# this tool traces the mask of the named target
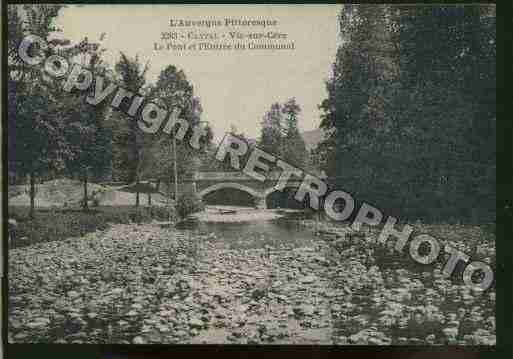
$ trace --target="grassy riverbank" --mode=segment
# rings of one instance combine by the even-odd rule
[[[16,247],[25,246],[35,243],[51,241],[58,241],[73,237],[78,237],[97,230],[106,230],[110,224],[146,223],[155,220],[169,220],[169,209],[161,207],[147,207],[136,209],[132,206],[101,206],[85,211],[81,209],[66,209],[60,208],[50,209],[37,209],[34,220],[29,218],[29,207],[25,206],[10,206],[8,210],[8,217],[17,220],[16,238],[11,245]]]

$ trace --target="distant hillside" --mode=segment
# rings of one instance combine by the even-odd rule
[[[307,150],[309,151],[313,149],[323,140],[324,136],[324,131],[320,129],[313,129],[315,130],[306,131],[301,133],[302,136],[305,142]]]

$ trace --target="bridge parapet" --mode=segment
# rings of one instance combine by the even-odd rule
[[[254,179],[242,172],[196,172],[193,178],[196,181],[216,181],[214,180],[223,181],[244,180],[249,181]]]
[[[236,171],[232,172],[197,172],[193,175],[192,179],[195,181],[212,181],[216,180],[221,181],[238,181],[242,180],[247,181],[256,181],[253,177],[249,176],[244,173],[240,171]],[[266,175],[266,179],[271,181],[279,179],[283,174],[282,172],[271,172]],[[293,173],[290,174],[293,175]]]

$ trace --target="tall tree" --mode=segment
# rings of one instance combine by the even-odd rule
[[[385,20],[385,7],[373,5],[346,5],[339,16],[342,40],[342,44],[338,50],[333,68],[333,76],[327,84],[328,98],[320,105],[323,112],[321,127],[329,131],[330,135],[326,149],[334,150],[334,168],[327,168],[331,176],[342,177],[345,172],[344,168],[345,164],[363,159],[360,151],[372,144],[375,131],[382,127],[384,115],[383,110],[378,108],[382,105],[383,94],[393,75],[393,61],[390,43],[387,38],[388,26]],[[354,165],[359,166],[365,165],[365,161]]]
[[[258,144],[260,149],[272,154],[281,155],[281,147],[282,139],[284,135],[282,106],[278,103],[271,104],[270,110],[266,112],[261,123],[261,135]]]
[[[416,169],[426,180],[426,185],[435,193],[433,207],[453,208],[451,215],[474,220],[492,220],[495,204],[495,79],[495,24],[494,7],[474,5],[470,6],[445,6],[424,8],[414,12],[407,8],[399,8],[397,37],[401,51],[401,66],[404,70],[402,80],[411,97],[418,107],[416,111],[412,108],[409,114],[418,117],[414,146],[409,146],[418,154],[433,164]]]
[[[144,140],[142,131],[138,128],[137,121],[133,120],[127,113],[129,104],[121,103],[120,110],[114,113],[114,120],[117,124],[116,133],[116,158],[117,166],[128,169],[125,175],[128,182],[135,183],[136,195],[136,201],[135,206],[139,208],[140,198],[141,160]],[[120,58],[115,68],[123,87],[135,94],[140,93],[144,91],[143,87],[146,82],[146,73],[148,69],[148,64],[144,65],[140,62],[138,56],[131,58],[121,52]]]
[[[317,149],[326,153],[326,170],[348,189],[365,194],[368,199],[388,209],[406,208],[412,216],[425,215],[473,217],[468,208],[475,208],[480,201],[485,201],[491,210],[494,199],[494,174],[495,72],[495,45],[494,12],[489,6],[378,6],[358,5],[344,7],[340,17],[342,42],[336,56],[332,78],[327,82],[328,98],[320,105],[323,112],[321,126],[331,131],[331,136]]]
[[[283,104],[282,108],[282,112],[285,117],[284,136],[283,134],[281,149],[281,156],[287,160],[291,164],[300,168],[305,168],[308,161],[308,154],[305,142],[300,133],[298,126],[298,117],[301,111],[301,108],[293,97]]]
[[[72,174],[78,173],[83,182],[84,193],[83,204],[84,209],[88,209],[88,182],[91,178],[98,179],[103,177],[109,172],[112,159],[112,131],[106,120],[109,110],[107,100],[95,106],[87,104],[85,99],[88,94],[76,91],[69,94],[63,102],[63,113],[69,114],[68,127],[66,134],[72,154],[66,161],[66,169]],[[102,50],[99,43],[90,43],[86,38],[71,49],[65,50],[73,56],[69,57],[86,67],[95,75],[104,76],[108,73],[107,68],[101,61]]]
[[[58,44],[60,40],[50,40],[50,34],[57,30],[52,24],[62,6],[60,5],[24,5],[20,6],[10,5],[6,8],[8,12],[8,88],[8,149],[9,169],[14,172],[18,177],[28,175],[30,179],[30,217],[33,218],[35,213],[35,190],[36,176],[44,174],[51,170],[62,170],[64,166],[64,160],[70,152],[65,136],[65,119],[60,115],[61,91],[57,80],[47,75],[40,66],[29,66],[18,56],[18,48],[25,34],[36,34],[52,44]],[[46,55],[50,55],[55,52],[54,47],[49,45]]]
[[[203,109],[199,98],[194,96],[193,87],[188,80],[184,72],[173,65],[169,65],[161,71],[156,83],[152,85],[148,97],[158,99],[160,105],[167,109],[170,113],[178,109],[178,118],[185,120],[187,125],[186,131],[182,139],[175,140],[176,137],[180,138],[182,129],[179,123],[168,133],[161,131],[156,135],[156,139],[151,146],[152,159],[148,163],[148,171],[158,178],[166,178],[174,182],[190,176],[197,170],[200,164],[200,158],[213,139],[212,132],[208,124],[202,125],[201,118]],[[195,149],[189,144],[195,126],[202,126],[206,134],[200,138],[200,149]]]
[[[201,167],[208,171],[234,172],[241,171],[233,167],[232,166],[230,156],[226,156],[223,162],[216,161],[212,161],[211,158],[215,156],[216,148],[212,148],[211,155],[210,159],[207,159],[208,163],[206,163]],[[240,157],[241,168],[245,168],[244,167],[246,163],[249,158],[251,152],[255,145],[255,141],[248,138],[243,132],[238,129],[236,125],[231,124],[229,134],[238,138],[244,141],[248,146],[248,150],[245,154]]]

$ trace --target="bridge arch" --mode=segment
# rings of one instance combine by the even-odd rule
[[[222,189],[236,189],[247,193],[257,199],[261,199],[265,198],[263,193],[260,192],[240,183],[229,182],[227,183],[220,183],[212,185],[202,190],[198,194],[201,199],[208,194],[215,191]]]

